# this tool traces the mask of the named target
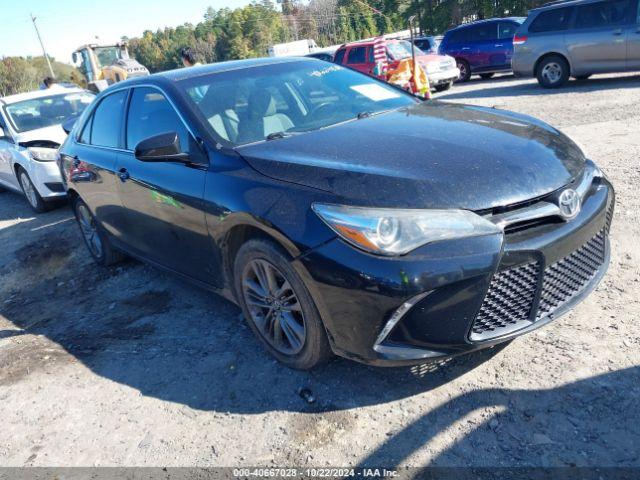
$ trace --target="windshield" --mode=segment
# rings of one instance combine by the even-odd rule
[[[236,70],[183,80],[180,84],[217,138],[234,145],[239,145],[318,129],[420,102],[416,98],[352,70],[315,60],[295,62],[288,62]]]
[[[96,47],[95,51],[98,64],[98,67],[110,66],[117,60],[122,58],[121,49],[115,46],[110,47]]]
[[[76,92],[72,93],[60,94],[8,104],[5,108],[5,111],[13,125],[15,130],[19,133],[64,123],[69,118],[80,115],[85,108],[90,104],[94,97],[94,95],[88,92]]]
[[[411,43],[407,41],[399,41],[395,42],[387,42],[387,49],[389,54],[393,60],[401,60],[413,57],[412,56],[412,50]],[[416,55],[422,55],[425,53],[415,46],[415,51]]]

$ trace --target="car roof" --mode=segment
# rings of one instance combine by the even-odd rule
[[[487,23],[502,21],[511,21],[519,23],[523,23],[526,17],[519,17],[513,16],[515,17],[494,18],[478,20],[462,24],[449,30],[449,31],[453,31]]]
[[[0,98],[0,102],[7,104],[11,104],[23,101],[46,97],[48,97],[59,94],[80,93],[85,92],[85,90],[78,88],[72,88],[59,86],[53,89],[45,89],[15,94]]]
[[[539,7],[531,9],[530,12],[537,12],[556,8],[567,7],[592,3],[600,1],[601,0],[557,0],[559,1],[554,1],[544,4]]]

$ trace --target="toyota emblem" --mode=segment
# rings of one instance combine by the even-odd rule
[[[565,189],[560,195],[558,199],[558,204],[560,211],[561,215],[566,219],[571,219],[575,217],[580,211],[581,207],[581,201],[580,197],[576,191],[572,189]]]

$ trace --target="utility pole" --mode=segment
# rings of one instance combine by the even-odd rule
[[[42,48],[43,52],[45,58],[52,78],[55,78],[55,74],[52,68],[52,66],[49,57],[46,52],[45,48],[36,23],[36,18],[32,13],[30,16],[37,34],[40,44]]]

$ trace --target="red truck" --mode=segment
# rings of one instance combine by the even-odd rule
[[[459,72],[454,58],[442,55],[425,53],[416,47],[416,59],[427,75],[431,89],[438,91],[448,90],[459,77]],[[375,64],[374,59],[374,39],[343,44],[335,53],[334,62],[348,67],[369,75],[374,75]],[[387,57],[389,69],[395,68],[401,60],[408,58],[412,55],[410,42],[403,40],[386,40]]]

